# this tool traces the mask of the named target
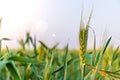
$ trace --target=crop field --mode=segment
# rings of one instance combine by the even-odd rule
[[[19,41],[19,45],[22,47],[18,49],[9,49],[9,47],[7,45],[5,50],[2,50],[1,45],[2,45],[2,41],[7,41],[11,39],[7,38],[4,38],[0,39],[0,80],[120,80],[120,52],[119,47],[114,48],[113,46],[110,46],[110,44],[112,37],[108,37],[107,40],[103,41],[105,42],[103,45],[96,49],[96,37],[93,29],[94,37],[94,45],[93,43],[94,48],[92,49],[87,49],[88,34],[90,27],[90,21],[92,13],[92,11],[89,17],[86,25],[83,24],[83,20],[81,16],[81,19],[80,26],[79,38],[79,48],[75,50],[70,50],[69,47],[69,42],[63,49],[59,49],[56,47],[60,44],[58,43],[57,43],[51,48],[50,48],[43,42],[41,40],[37,41],[36,38],[37,37],[31,37],[30,33],[28,31],[26,34],[26,39],[20,39]],[[28,48],[31,46],[29,45],[32,45],[32,49]],[[39,43],[39,44],[36,43],[40,42]],[[39,45],[39,47],[36,46]]]

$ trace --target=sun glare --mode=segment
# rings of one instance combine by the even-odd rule
[[[56,37],[56,34],[54,33],[53,32],[52,37]]]

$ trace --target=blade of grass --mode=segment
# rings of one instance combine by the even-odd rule
[[[63,76],[63,80],[66,80],[67,72],[67,62],[68,50],[68,45],[67,43],[66,50],[64,61],[64,65]]]
[[[85,80],[87,80],[87,78],[91,75],[92,71],[92,70],[88,72],[89,73],[85,75]]]
[[[118,50],[119,52],[119,47],[117,47],[113,54],[112,61],[112,62],[116,60],[119,54]]]
[[[37,51],[36,40],[36,35],[34,38],[34,43],[33,44],[35,56],[39,55],[38,54]]]
[[[47,54],[46,59],[46,63],[43,75],[45,80],[49,80],[50,79],[50,75],[52,70],[52,66],[55,53],[52,51],[58,46],[56,45],[51,49],[46,46],[43,42],[40,41],[40,43],[42,43],[43,47],[44,47],[49,51],[47,52],[51,54]],[[48,59],[49,55],[51,57],[49,61]],[[54,48],[54,49],[53,50],[53,48]]]
[[[14,56],[9,58],[8,59],[8,60],[19,61],[17,62],[26,63],[42,63],[40,62],[36,59],[31,59],[20,56]]]
[[[3,38],[0,40],[7,40],[7,41],[12,39],[7,38]]]
[[[111,76],[115,79],[120,79],[120,74],[116,72],[107,71],[103,70],[98,70],[99,73],[105,76],[107,75]],[[88,64],[86,64],[87,67],[91,69],[95,70],[96,68]]]
[[[59,44],[60,43],[56,43],[51,49],[52,50],[56,49],[56,48]]]
[[[49,49],[42,41],[39,41],[41,44],[46,50]]]
[[[100,53],[99,51],[96,57],[95,64],[96,66],[98,62],[100,57]],[[93,64],[92,66],[94,66]]]
[[[76,58],[73,58],[67,62],[68,67],[69,65],[78,61],[79,61],[79,57],[74,57]],[[57,69],[56,70],[52,72],[52,75],[62,70],[63,70],[64,66],[63,64],[62,66]]]
[[[0,61],[0,72],[2,72],[2,70],[6,67],[7,67],[11,74],[14,78],[14,80],[22,80],[17,68],[14,62],[12,61]]]
[[[1,75],[2,70],[6,67],[6,63],[8,62],[5,61],[0,61],[0,77]]]
[[[39,74],[34,64],[31,65],[33,71],[36,76],[36,78],[37,76],[39,80],[43,80],[43,77],[39,75]]]
[[[120,73],[112,72],[108,71],[104,71],[107,72],[105,73],[111,76],[115,79],[120,79]]]
[[[22,80],[19,73],[17,68],[14,62],[12,60],[10,63],[9,61],[6,65],[11,74],[13,75],[15,80]]]
[[[22,80],[29,80],[30,76],[32,73],[31,68],[31,64],[28,64],[25,70],[24,75],[24,79]]]
[[[102,65],[102,62],[103,56],[107,48],[109,43],[110,43],[112,37],[110,37],[107,41],[102,53],[101,54],[100,58],[96,66],[96,69],[92,75],[92,80],[95,80],[96,76],[100,66],[101,63]]]

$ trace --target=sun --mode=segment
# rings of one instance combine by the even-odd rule
[[[53,32],[52,37],[56,37],[56,34],[54,33]]]

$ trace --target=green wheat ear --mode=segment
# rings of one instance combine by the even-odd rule
[[[85,58],[84,60],[87,46],[88,36],[88,31],[90,26],[89,25],[92,14],[92,10],[91,13],[89,17],[88,21],[86,25],[84,25],[82,16],[84,15],[81,16],[80,29],[79,36],[80,50],[79,54],[80,58],[80,65],[82,69],[81,72],[82,70],[82,80],[84,80],[84,75],[85,71],[84,73],[85,69]]]

